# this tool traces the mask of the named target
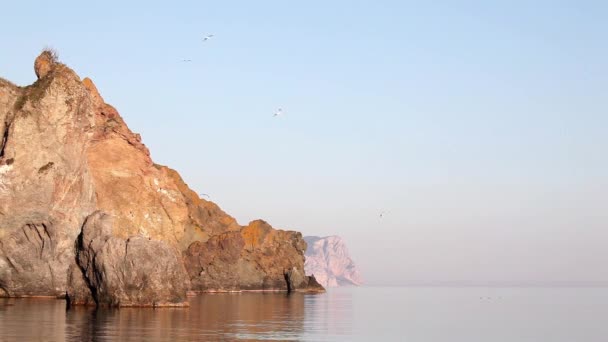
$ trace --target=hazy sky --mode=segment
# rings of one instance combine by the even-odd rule
[[[0,75],[22,85],[34,82],[33,60],[46,44],[56,48],[62,60],[82,75],[91,77],[108,103],[115,105],[133,131],[141,133],[156,162],[176,168],[194,190],[204,192],[242,224],[260,217],[279,228],[299,230],[306,235],[340,235],[345,239],[366,280],[374,285],[443,281],[608,281],[608,6],[602,1],[405,1],[193,1],[92,2],[57,1],[12,1],[2,4]],[[285,117],[271,117],[278,107],[284,107]],[[216,34],[212,40],[202,43],[205,34]]]

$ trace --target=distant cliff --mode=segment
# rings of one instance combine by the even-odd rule
[[[350,257],[348,250],[342,238],[335,236],[322,237],[308,236],[303,238],[308,245],[305,255],[305,272],[308,274],[313,274],[318,282],[325,287],[331,287],[361,285],[363,281],[353,261]]]
[[[313,279],[304,275],[304,242],[300,232],[278,230],[261,220],[242,226],[212,202],[201,198],[189,188],[176,171],[154,163],[139,134],[131,131],[116,109],[104,101],[90,78],[82,79],[67,66],[59,62],[53,51],[44,51],[35,61],[36,83],[22,88],[0,78],[0,297],[55,296],[68,298],[70,303],[112,306],[187,306],[186,291],[228,291],[251,290],[290,291],[324,291]]]

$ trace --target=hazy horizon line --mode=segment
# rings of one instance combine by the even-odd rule
[[[434,282],[416,282],[394,283],[367,283],[360,285],[364,287],[569,287],[573,288],[578,287],[608,287],[608,281],[498,281],[494,282],[482,281],[438,281]]]

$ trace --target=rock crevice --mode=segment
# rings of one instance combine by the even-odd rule
[[[98,210],[87,218],[77,242],[76,260],[78,267],[71,270],[71,282],[67,295],[71,303],[95,303],[100,306],[153,306],[187,306],[186,294],[190,284],[182,263],[179,251],[162,241],[155,241],[139,236],[130,237],[126,240],[112,235],[112,217]],[[79,277],[78,270],[82,272],[83,278]],[[88,294],[83,284],[89,289]]]

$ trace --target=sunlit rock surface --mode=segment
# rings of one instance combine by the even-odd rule
[[[263,221],[255,221],[244,228],[212,202],[202,199],[188,187],[175,170],[154,163],[140,135],[132,132],[117,111],[104,101],[92,80],[88,78],[82,79],[71,69],[58,61],[52,52],[45,51],[35,60],[35,70],[38,80],[32,85],[20,87],[0,78],[0,296],[16,297],[33,296],[65,296],[69,286],[76,299],[72,303],[92,304],[87,291],[94,292],[107,284],[109,291],[121,291],[134,286],[146,287],[146,281],[137,274],[121,278],[123,288],[110,286],[115,283],[111,275],[100,283],[94,280],[85,268],[91,261],[76,255],[88,250],[89,246],[76,247],[86,221],[92,214],[107,216],[111,222],[101,239],[105,241],[100,248],[134,247],[143,258],[133,255],[133,268],[111,255],[101,267],[134,272],[156,267],[175,266],[172,254],[184,270],[185,279],[180,275],[155,278],[149,300],[139,299],[131,292],[127,297],[113,292],[121,300],[103,299],[93,293],[96,300],[116,305],[174,305],[191,284],[197,289],[210,291],[227,289],[266,290],[288,290],[287,273],[294,269],[304,275],[304,252],[306,245],[299,232],[275,230]],[[156,249],[163,255],[158,265],[137,264]],[[226,250],[222,241],[236,239]]]

